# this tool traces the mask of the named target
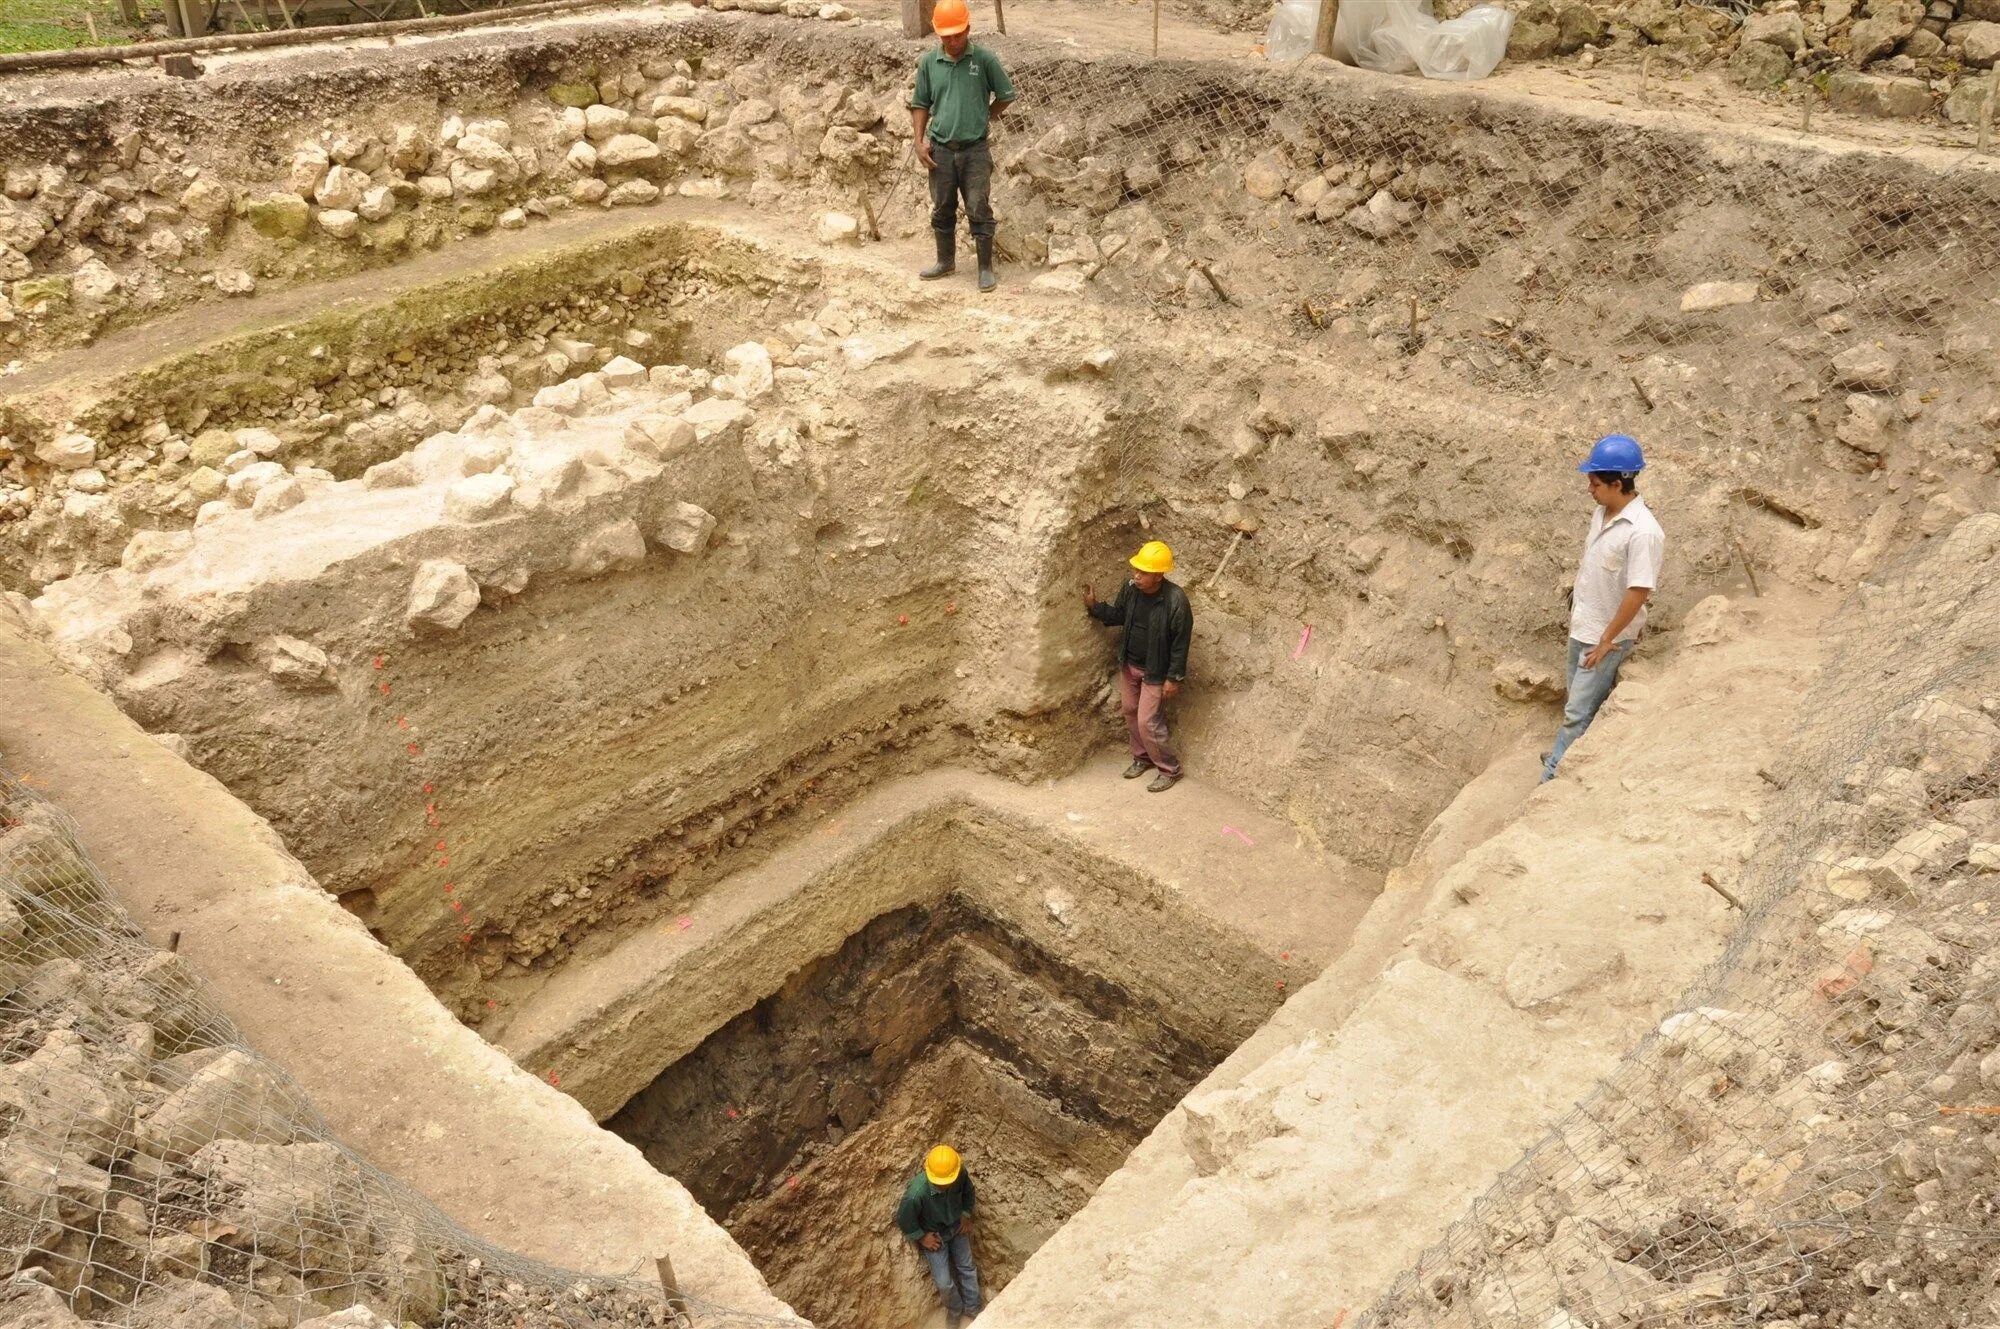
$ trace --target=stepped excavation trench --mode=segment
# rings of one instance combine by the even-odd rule
[[[207,323],[164,320],[106,337],[107,375],[45,367],[8,404],[23,440],[88,427],[167,500],[131,503],[138,535],[79,499],[52,538],[9,542],[0,566],[74,665],[268,820],[326,890],[452,1011],[684,1184],[796,1309],[828,1327],[921,1324],[934,1294],[888,1223],[896,1192],[931,1139],[956,1138],[987,1188],[979,1251],[1000,1288],[1188,1091],[1346,947],[1382,878],[1513,734],[1553,719],[1532,685],[1494,691],[1510,660],[1559,658],[1562,613],[1544,586],[1573,560],[1569,446],[1622,409],[1581,366],[1589,328],[1633,325],[1665,346],[1630,374],[1668,447],[1648,495],[1693,519],[1675,529],[1686,572],[1661,594],[1651,650],[1672,652],[1678,616],[1733,578],[1744,548],[1772,580],[1802,581],[1847,559],[1864,524],[1875,556],[1893,535],[1864,466],[1800,423],[1753,460],[1704,441],[1770,425],[1760,373],[1817,385],[1823,369],[1776,337],[1802,324],[1803,288],[1718,314],[1679,318],[1679,289],[1710,272],[1676,251],[1604,280],[1598,322],[1561,323],[1577,360],[1492,348],[1473,295],[1513,310],[1511,230],[1486,257],[1346,242],[1341,302],[1395,307],[1386,332],[1355,313],[1297,341],[1258,311],[1191,305],[1165,326],[1131,273],[1028,288],[1024,264],[990,305],[906,281],[918,244],[830,250],[799,241],[797,216],[848,194],[793,180],[778,221],[697,197],[493,234],[339,281],[349,304],[312,309],[314,287],[275,290],[253,325],[187,358]],[[1077,582],[1107,590],[1134,542],[1169,538],[1199,589],[1195,678],[1175,720],[1201,774],[1161,800],[1086,755],[1115,743],[1102,638],[1077,611]],[[201,441],[268,429],[303,498],[195,518],[147,431]],[[1599,125],[1561,122],[1581,154],[1517,205],[1535,218],[1581,208],[1583,163],[1618,154]],[[1943,386],[1923,446],[1962,442],[1986,398],[1973,367],[1920,360]],[[819,85],[858,52],[871,96],[899,98],[901,69],[872,39],[844,37],[800,67]],[[458,568],[463,615],[415,604],[413,579],[435,562]],[[1437,263],[1465,270],[1464,298],[1403,316]],[[518,61],[627,58],[630,51],[515,38]],[[1908,498],[1976,504],[1991,486],[1953,470]],[[462,486],[504,472],[521,495],[471,512]],[[473,98],[506,115],[527,80],[508,73]],[[1794,469],[1816,477],[1805,499],[1766,502],[1766,487]],[[701,28],[712,49],[747,56],[755,32]],[[1272,254],[1246,248],[1236,281],[1261,283]],[[1669,392],[1694,366],[1714,371],[1713,393]],[[533,404],[541,389],[588,381],[571,403]],[[1465,178],[1497,183],[1522,164],[1503,159]],[[1357,155],[1424,154],[1363,136]],[[726,355],[756,341],[770,372]],[[372,248],[325,271],[389,262]],[[1705,195],[1674,221],[1700,232]]]

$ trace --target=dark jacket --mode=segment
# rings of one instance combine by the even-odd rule
[[[896,1210],[895,1222],[903,1235],[912,1241],[919,1241],[926,1232],[948,1238],[956,1234],[962,1218],[974,1212],[976,1198],[969,1170],[962,1167],[959,1176],[949,1187],[940,1188],[933,1185],[921,1169],[910,1182]]]
[[[1192,610],[1182,588],[1170,581],[1163,581],[1160,591],[1148,598],[1128,579],[1113,602],[1099,602],[1089,606],[1089,613],[1103,625],[1124,628],[1125,635],[1121,642],[1120,661],[1136,656],[1144,659],[1145,682],[1154,684],[1185,679],[1192,630]],[[1134,639],[1135,632],[1144,632],[1143,642]]]

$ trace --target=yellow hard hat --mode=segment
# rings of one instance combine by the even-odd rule
[[[1129,561],[1131,566],[1143,572],[1164,574],[1172,570],[1174,563],[1172,551],[1164,542],[1150,541],[1145,543]]]
[[[955,1183],[961,1173],[961,1160],[957,1152],[950,1145],[939,1144],[931,1149],[925,1158],[924,1169],[928,1180],[935,1186],[944,1187]]]

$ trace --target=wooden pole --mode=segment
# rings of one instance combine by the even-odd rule
[[[933,32],[932,18],[935,0],[902,0],[902,20],[905,37],[922,39]]]
[[[1004,13],[1004,0],[995,0],[995,7],[996,23],[999,34],[1004,36],[1007,32]]]
[[[1154,0],[1152,18],[1152,56],[1156,59],[1159,55],[1159,47],[1161,0]]]
[[[1332,58],[1333,54],[1334,35],[1340,0],[1322,0],[1319,13],[1313,48],[1316,53]]]
[[[680,1291],[669,1253],[662,1253],[656,1256],[656,1272],[662,1287],[665,1301],[671,1318],[670,1323],[679,1324],[692,1324],[692,1315]]]

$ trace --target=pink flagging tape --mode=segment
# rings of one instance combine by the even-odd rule
[[[1254,847],[1254,843],[1248,835],[1233,826],[1225,824],[1221,826],[1221,832],[1226,835],[1232,835],[1241,840],[1246,846]]]
[[[682,915],[677,920],[677,925],[680,930],[687,930],[693,926],[694,922],[692,916]]]
[[[1305,624],[1297,645],[1291,656],[1295,660],[1300,659],[1309,645],[1313,632],[1312,624]]]

